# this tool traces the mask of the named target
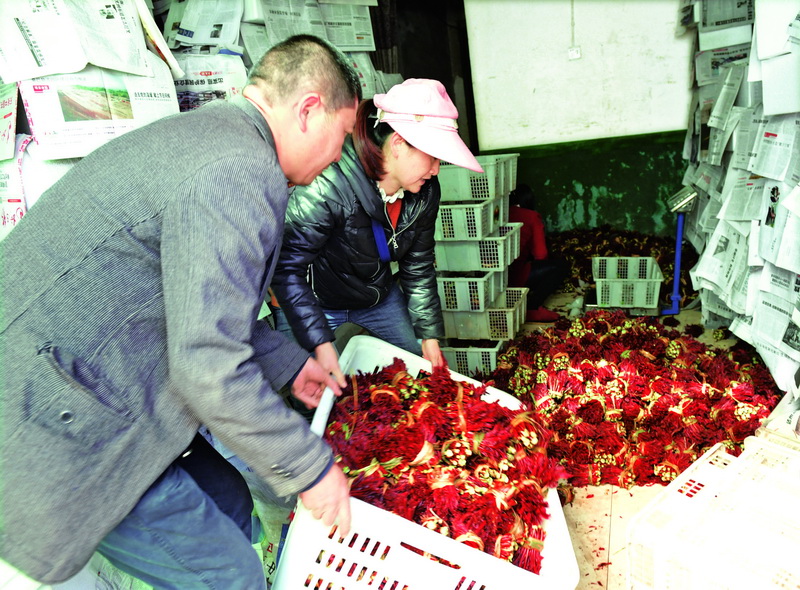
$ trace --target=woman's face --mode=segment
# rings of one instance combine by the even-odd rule
[[[440,160],[412,146],[404,141],[399,146],[393,174],[396,180],[403,189],[412,193],[417,193],[426,181],[439,173]]]

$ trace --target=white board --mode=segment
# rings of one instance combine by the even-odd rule
[[[479,145],[481,151],[680,130],[687,128],[692,79],[691,65],[695,30],[676,38],[679,1],[670,0],[464,0],[476,110]],[[570,59],[569,49],[580,47],[580,59]]]

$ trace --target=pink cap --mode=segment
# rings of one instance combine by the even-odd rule
[[[478,172],[483,172],[481,166],[459,136],[457,129],[458,112],[441,83],[435,80],[412,78],[392,87],[387,93],[374,95],[373,101],[378,109],[378,120],[389,124],[400,136],[417,149],[446,162]]]

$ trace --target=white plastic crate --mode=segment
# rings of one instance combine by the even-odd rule
[[[552,488],[547,495],[551,517],[545,521],[546,537],[542,555],[542,568],[539,576],[390,513],[355,499],[351,500],[352,520],[351,533],[341,541],[334,530],[315,519],[299,502],[278,565],[272,590],[326,589],[443,590],[505,590],[512,588],[559,590],[574,589],[579,581],[579,570],[557,493]],[[340,365],[344,373],[371,372],[392,362],[395,357],[403,359],[412,375],[431,370],[430,362],[370,336],[355,336],[348,343],[340,358]],[[327,389],[312,424],[312,430],[318,434],[324,431],[334,395]],[[520,401],[491,386],[483,398],[517,408]],[[453,372],[453,378],[472,383],[478,382]]]
[[[520,246],[520,233],[521,223],[509,223],[499,227],[495,235],[478,240],[436,241],[435,248],[436,267],[438,271],[466,272],[477,270],[503,270],[515,259],[519,256]]]
[[[680,475],[633,518],[628,529],[628,587],[634,590],[721,590],[784,589],[800,587],[800,564],[796,557],[800,548],[800,517],[794,507],[800,492],[800,453],[756,437],[747,437],[744,452],[738,458],[726,453],[723,443],[718,443]]]
[[[663,275],[655,259],[651,257],[592,257],[592,264],[593,277],[596,283],[597,301],[597,307],[642,308],[657,308],[659,304],[660,289],[663,283]]]
[[[496,208],[498,212],[497,215],[499,221],[499,225],[504,225],[509,223],[509,195],[504,195],[496,199],[497,206]]]
[[[516,187],[516,182],[518,153],[478,156],[476,158],[484,170],[483,174],[471,171],[445,162],[441,162],[440,171],[438,176],[441,188],[441,201],[458,201],[470,199],[478,199],[483,200],[506,196]]]
[[[508,236],[509,240],[508,248],[505,250],[506,260],[506,264],[510,265],[515,259],[519,257],[521,249],[521,229],[524,224],[520,222],[510,222],[500,226],[497,233],[502,236]]]
[[[779,403],[756,431],[756,436],[768,439],[776,444],[800,451],[800,435],[797,430],[800,413],[800,399],[789,391],[784,394]]]
[[[479,371],[485,374],[490,374],[496,369],[498,356],[502,351],[507,341],[503,340],[494,342],[483,340],[464,340],[450,339],[447,346],[440,347],[450,369],[462,374],[472,374]]]
[[[479,173],[445,162],[441,162],[438,178],[440,184],[442,201],[461,201],[471,199],[489,200],[503,195],[505,185],[504,176],[505,166],[495,155],[490,156],[477,156],[476,158],[485,172]]]
[[[446,311],[482,311],[491,305],[507,285],[508,270],[498,271],[475,271],[468,273],[457,273],[446,271],[437,272],[437,286],[442,308]]]
[[[525,317],[528,288],[508,288],[500,294],[492,306],[483,311],[443,311],[446,338],[471,339],[512,340],[524,322]]]
[[[501,222],[503,204],[501,198],[482,201],[463,201],[440,204],[436,221],[434,237],[437,240],[456,240],[479,239],[489,236],[497,229]]]
[[[497,156],[499,161],[503,167],[503,174],[504,186],[503,190],[504,194],[508,194],[516,188],[517,164],[520,153],[511,153],[509,154],[501,154]]]

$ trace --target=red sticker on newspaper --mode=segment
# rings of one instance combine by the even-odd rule
[[[204,76],[209,76],[213,75],[213,72],[209,71],[203,71],[199,72],[199,75]]]
[[[45,84],[34,84],[33,87],[34,92],[38,93],[43,92],[47,90],[49,90],[49,85]]]

